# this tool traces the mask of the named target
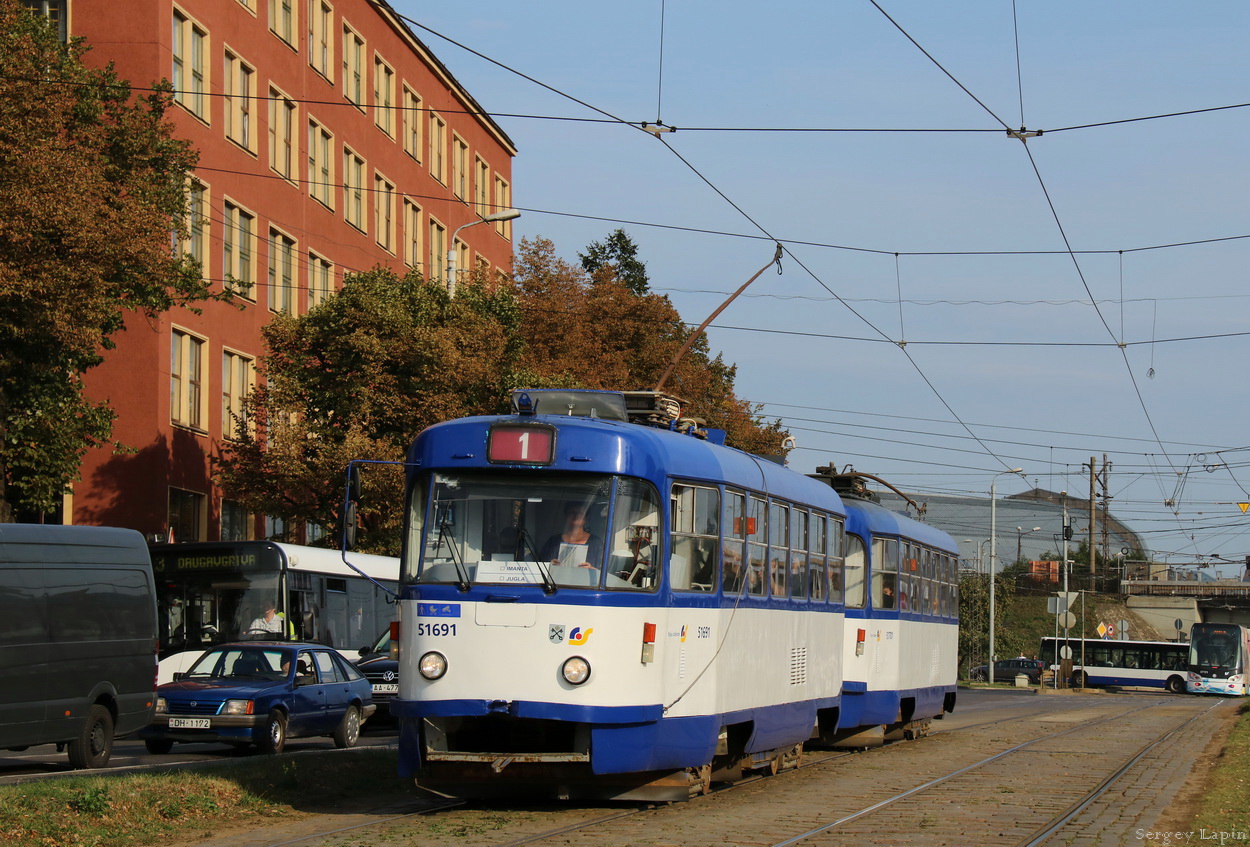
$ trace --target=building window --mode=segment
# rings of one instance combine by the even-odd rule
[[[222,360],[222,433],[227,440],[237,440],[251,429],[250,423],[245,417],[243,403],[255,386],[255,366],[253,358],[229,351],[223,351]]]
[[[206,186],[198,180],[193,179],[188,183],[187,222],[188,235],[180,244],[181,253],[200,265],[202,276],[207,276],[209,271],[206,251],[208,240],[210,222],[208,203],[208,194]]]
[[[363,107],[365,93],[365,41],[349,26],[344,23],[343,32],[343,84],[345,97],[354,104]]]
[[[429,139],[430,148],[429,153],[429,165],[431,176],[445,185],[447,183],[445,158],[447,149],[446,124],[438,115],[431,113],[429,125],[430,126]]]
[[[293,314],[294,308],[296,261],[296,242],[278,230],[271,228],[269,238],[268,305],[271,311]]]
[[[474,209],[477,214],[484,216],[490,213],[490,198],[491,192],[490,171],[486,162],[479,157],[475,157],[474,201]]]
[[[406,153],[419,162],[422,158],[422,149],[421,128],[424,121],[424,115],[422,111],[422,101],[419,95],[405,84],[403,91],[403,129],[404,149]]]
[[[378,244],[389,252],[394,252],[394,231],[393,220],[395,193],[395,186],[384,177],[375,172],[374,183],[374,196],[376,239]]]
[[[269,0],[269,26],[271,31],[289,45],[297,48],[296,40],[297,26],[295,0]]]
[[[494,201],[497,212],[511,208],[511,191],[509,183],[497,175],[495,181],[495,194]],[[505,238],[511,240],[512,236],[512,220],[496,221],[494,225],[497,232]]]
[[[470,251],[468,245],[457,237],[453,242],[453,250],[455,254],[454,277],[454,281],[466,279],[466,273],[471,270],[470,263]]]
[[[296,103],[279,90],[271,87],[269,91],[269,144],[270,168],[290,181],[297,179],[296,164],[298,155],[296,134],[298,125]]]
[[[464,202],[470,198],[469,189],[469,146],[456,134],[452,141],[453,157],[453,193]]]
[[[208,123],[207,100],[206,96],[208,77],[207,57],[208,53],[208,36],[206,31],[175,8],[173,15],[172,47],[173,61],[174,100],[204,122]]]
[[[366,228],[364,200],[365,182],[365,161],[345,146],[343,179],[345,214],[345,219],[351,225],[364,232]]]
[[[390,137],[394,136],[395,75],[393,69],[386,64],[381,58],[375,55],[374,62],[374,98],[375,120],[376,125]]]
[[[309,170],[308,174],[310,193],[313,198],[331,210],[334,210],[334,143],[332,134],[317,122],[309,119]]]
[[[250,540],[252,536],[253,523],[251,517],[240,502],[229,500],[223,500],[221,511],[221,541],[235,541]]]
[[[57,32],[62,43],[67,42],[66,7],[66,0],[23,0],[25,6],[31,11],[50,20]]]
[[[206,523],[206,498],[204,494],[176,488],[169,488],[168,517],[169,540],[180,542],[206,541],[204,528]]]
[[[429,258],[428,271],[426,275],[426,279],[439,279],[444,278],[443,264],[446,260],[447,252],[447,229],[440,223],[432,217],[429,220]]]
[[[320,74],[332,83],[333,79],[332,73],[334,65],[333,48],[333,6],[325,0],[309,0],[309,64]]]
[[[255,152],[255,142],[251,119],[252,104],[256,96],[255,85],[255,70],[228,49],[225,54],[224,72],[225,76],[224,85],[225,133],[228,138],[250,152]]]
[[[171,421],[176,424],[206,431],[205,410],[203,399],[203,363],[205,340],[176,329],[172,332],[171,355]]]
[[[223,262],[222,269],[225,286],[250,299],[255,299],[255,264],[253,258],[255,254],[255,216],[227,200],[223,204]]]
[[[404,217],[403,221],[404,233],[404,262],[409,267],[421,269],[423,263],[422,238],[421,208],[410,199],[404,198]]]
[[[314,253],[309,252],[309,305],[310,309],[324,302],[333,292],[333,277],[334,271],[333,264]]]

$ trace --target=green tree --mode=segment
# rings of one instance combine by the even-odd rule
[[[635,295],[640,297],[649,292],[649,281],[645,264],[637,258],[638,246],[623,229],[617,228],[602,242],[592,242],[587,248],[587,253],[578,253],[583,269],[594,278],[610,276],[622,283]]]
[[[415,270],[402,279],[387,269],[347,276],[342,291],[301,317],[279,315],[264,329],[268,351],[261,364],[267,382],[249,398],[240,438],[225,450],[217,469],[222,486],[251,510],[338,529],[344,497],[343,475],[349,461],[365,459],[402,463],[411,440],[425,427],[448,418],[505,411],[520,343],[519,313],[510,287],[488,285],[479,277],[459,286],[453,300],[442,284],[426,282]],[[395,467],[366,469],[365,515],[362,550],[397,553],[403,482]]]
[[[83,393],[83,373],[100,362],[129,314],[153,315],[210,295],[198,269],[171,249],[171,233],[182,232],[186,181],[197,157],[188,144],[175,138],[165,113],[171,102],[166,89],[138,99],[112,69],[91,69],[82,61],[87,48],[80,42],[61,44],[52,26],[16,0],[0,0],[0,521],[12,520],[15,511],[53,512],[76,475],[85,451],[108,443],[115,415],[106,403],[91,402]]]

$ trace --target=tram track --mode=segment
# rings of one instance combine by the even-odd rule
[[[1106,815],[1107,797],[1137,774],[1159,767],[1158,760],[1173,746],[1168,742],[1192,728],[1224,701],[1200,704],[1187,698],[1167,697],[1133,704],[1085,699],[1043,713],[1010,707],[1008,716],[940,729],[919,742],[891,744],[861,752],[806,751],[798,766],[771,777],[755,776],[714,788],[710,794],[681,805],[631,808],[504,808],[446,802],[347,829],[329,830],[288,841],[275,841],[270,847],[300,844],[342,845],[367,843],[352,837],[397,832],[397,843],[485,845],[508,847],[539,844],[624,846],[649,842],[696,845],[892,844],[905,832],[909,845],[981,843],[1039,846],[1077,826],[1085,827],[1090,814]],[[431,839],[412,818],[436,814],[440,830],[472,830],[475,818],[507,817],[507,840],[487,832],[451,840]],[[1055,732],[1054,723],[1074,723]]]

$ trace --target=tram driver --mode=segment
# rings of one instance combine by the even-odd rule
[[[550,537],[544,545],[540,554],[543,560],[549,561],[554,565],[562,565],[586,568],[593,568],[603,561],[604,545],[602,539],[585,528],[586,506],[582,502],[571,501],[566,503],[563,510],[565,523],[563,531]]]

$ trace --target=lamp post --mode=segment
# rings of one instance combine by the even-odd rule
[[[992,476],[990,492],[991,504],[990,546],[989,563],[989,607],[988,644],[989,654],[987,664],[989,679],[993,680],[994,676],[993,671],[995,656],[994,650],[995,636],[995,599],[996,551],[996,482],[998,476],[1010,474],[1023,474],[1023,468],[1017,468],[997,473]]]
[[[1023,535],[1042,530],[1042,527],[1035,527],[1031,529],[1025,529],[1018,526],[1017,529],[1018,536],[1017,551],[1017,557],[1016,561],[1019,562],[1022,558],[1022,539]]]
[[[520,211],[513,209],[505,209],[480,218],[461,225],[454,230],[447,254],[446,283],[449,295],[454,297],[456,284],[455,274],[456,270],[456,240],[460,231],[466,228],[483,223],[492,223],[515,219],[521,215]]]

